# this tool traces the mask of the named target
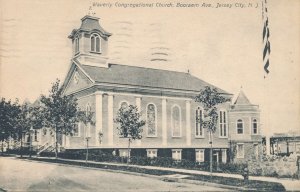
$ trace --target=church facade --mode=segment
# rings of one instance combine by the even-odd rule
[[[171,157],[178,160],[185,159],[201,162],[209,161],[209,134],[196,119],[203,114],[203,109],[200,103],[195,102],[195,97],[206,85],[217,89],[224,97],[233,98],[233,95],[202,80],[187,73],[108,63],[108,46],[109,38],[112,34],[106,31],[100,26],[98,17],[84,16],[80,28],[72,30],[69,37],[72,42],[73,55],[70,68],[63,84],[64,94],[76,97],[80,108],[94,113],[95,125],[84,126],[82,123],[78,123],[72,136],[62,136],[61,145],[66,149],[85,149],[88,141],[89,148],[96,149],[117,151],[117,155],[126,156],[127,152],[128,140],[118,135],[117,125],[114,120],[120,107],[126,105],[136,105],[142,114],[142,119],[146,121],[143,131],[142,140],[136,140],[131,143],[131,155],[139,155],[151,157]],[[242,90],[234,103],[228,102],[218,106],[219,119],[217,129],[212,138],[213,155],[214,161],[226,163],[232,158],[237,162],[242,162],[250,158],[261,158],[261,135],[259,107],[250,103]],[[40,145],[47,142],[47,133],[40,135]]]

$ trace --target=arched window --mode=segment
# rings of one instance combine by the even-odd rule
[[[202,108],[198,107],[196,110],[196,116],[195,125],[196,125],[195,129],[195,133],[196,137],[203,137],[203,127],[202,123],[203,117],[203,112]]]
[[[240,118],[238,121],[237,119],[237,134],[243,134],[243,122]]]
[[[226,111],[224,110],[220,110],[219,115],[219,125],[220,137],[225,137],[229,136],[227,134],[227,120]]]
[[[91,111],[91,107],[89,103],[86,105],[86,114],[90,113]]]
[[[252,124],[253,135],[254,134],[258,134],[257,120],[255,119],[253,119]]]
[[[94,52],[100,53],[101,51],[101,43],[100,36],[96,34],[92,34],[91,39],[91,51]]]
[[[157,130],[156,115],[156,108],[154,104],[148,104],[147,109],[147,136],[155,136],[157,135],[157,131],[156,128]]]
[[[180,107],[176,105],[175,104],[172,108],[171,122],[172,128],[172,136],[175,137],[180,137],[181,135],[181,114]]]
[[[129,105],[127,101],[122,101],[120,104],[119,108],[123,108],[124,109],[128,107]]]
[[[79,51],[79,39],[78,35],[75,39],[75,53],[76,55]]]

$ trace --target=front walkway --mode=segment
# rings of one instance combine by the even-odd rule
[[[252,180],[266,181],[273,182],[281,183],[285,188],[288,191],[300,191],[300,180],[299,180],[284,178],[267,177],[261,176],[250,176],[249,179]],[[174,168],[158,167],[154,166],[150,166],[132,165],[129,164],[128,166],[142,168],[150,170],[160,170],[171,171],[180,173],[184,174],[205,175],[210,175],[210,172],[195,170],[182,169]],[[230,178],[234,178],[243,179],[242,175],[237,174],[219,173],[212,173],[213,176],[217,176]],[[100,164],[104,165],[108,165],[123,166],[128,164],[102,162],[88,161],[88,163]],[[83,160],[77,160],[63,159],[62,160],[67,161],[82,162],[86,162]],[[48,159],[50,158],[40,157],[38,158],[43,158]]]

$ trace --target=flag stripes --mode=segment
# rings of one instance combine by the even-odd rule
[[[270,35],[269,28],[269,22],[267,14],[267,0],[262,0],[262,9],[263,27],[263,56],[264,70],[267,75],[270,72],[268,68],[269,68],[270,63],[269,62],[269,56],[271,52],[271,48],[269,40]]]

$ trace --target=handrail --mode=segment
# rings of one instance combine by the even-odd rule
[[[48,142],[46,143],[41,147],[37,153],[38,155],[42,152],[46,150],[55,144],[55,142],[54,142],[50,144]]]

